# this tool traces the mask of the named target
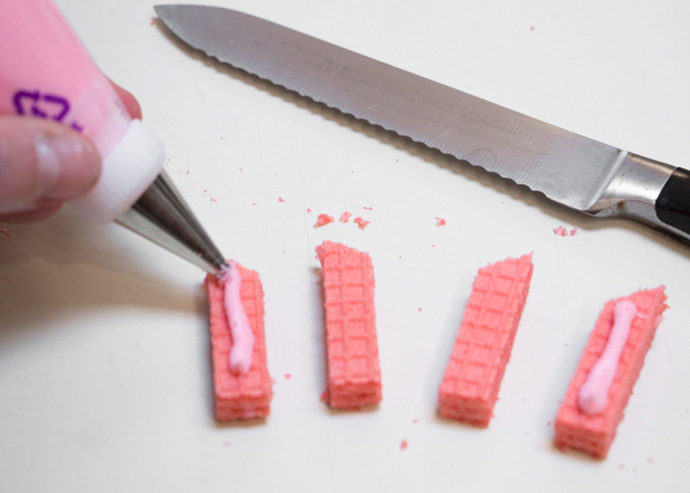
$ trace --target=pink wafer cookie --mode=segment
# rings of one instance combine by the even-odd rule
[[[443,380],[440,385],[438,398],[440,415],[445,418],[454,419],[484,428],[489,425],[501,382],[510,356],[515,336],[529,289],[533,268],[531,254],[515,259],[508,259],[480,269],[476,278]]]
[[[355,409],[378,403],[382,398],[374,304],[374,278],[372,261],[369,255],[341,244],[326,241],[315,249],[322,266],[322,271],[326,325],[328,376],[328,387],[324,398],[331,407],[341,409]]]
[[[224,421],[265,417],[270,413],[270,403],[272,396],[272,381],[268,371],[267,364],[264,329],[264,311],[262,286],[258,273],[236,264],[242,280],[240,297],[254,337],[251,368],[244,374],[231,373],[229,366],[229,355],[232,345],[231,331],[227,321],[224,305],[224,288],[215,276],[207,275],[206,280],[210,306],[210,328],[212,351],[213,377],[215,396],[215,412],[217,420]]]
[[[586,347],[567,390],[565,398],[557,414],[555,425],[555,445],[564,450],[572,449],[581,451],[596,458],[605,458],[615,437],[618,424],[623,418],[623,413],[641,369],[663,313],[667,309],[665,287],[649,290],[642,290],[627,297],[611,300],[606,303],[595,324]],[[637,307],[637,315],[632,321],[627,339],[620,355],[614,377],[608,392],[608,399],[603,410],[596,414],[587,414],[580,409],[578,402],[579,393],[590,372],[604,351],[614,322],[614,309],[617,302],[628,299]]]

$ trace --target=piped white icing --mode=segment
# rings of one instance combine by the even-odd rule
[[[226,317],[230,328],[232,343],[229,355],[229,367],[231,372],[237,374],[247,373],[252,363],[254,337],[245,311],[240,296],[242,281],[241,276],[234,262],[231,260],[228,267],[223,270],[219,278],[224,288],[224,305]]]
[[[628,338],[631,324],[637,313],[637,306],[631,300],[622,300],[617,303],[614,309],[614,324],[612,328],[604,351],[591,370],[579,392],[578,399],[578,405],[581,411],[590,415],[599,413],[606,407],[609,390],[616,372],[622,350]]]

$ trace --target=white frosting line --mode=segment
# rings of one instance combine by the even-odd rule
[[[247,373],[251,366],[254,341],[254,336],[251,330],[248,319],[241,300],[240,293],[242,281],[241,276],[234,262],[231,261],[228,267],[223,270],[219,279],[224,284],[224,304],[226,317],[230,328],[232,343],[229,355],[229,368],[232,373],[241,374]]]
[[[614,312],[614,324],[612,328],[605,348],[600,358],[595,364],[587,377],[585,384],[581,387],[578,397],[578,404],[581,411],[590,415],[599,413],[606,407],[610,387],[616,372],[620,355],[628,337],[632,321],[638,312],[636,306],[631,300],[622,300],[615,305]]]

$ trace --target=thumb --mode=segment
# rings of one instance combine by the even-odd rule
[[[10,116],[0,116],[0,218],[4,220],[29,220],[50,215],[58,210],[62,202],[83,195],[95,184],[100,174],[100,158],[93,144],[87,139],[76,132],[53,121],[34,118]],[[49,214],[34,213],[49,209]]]

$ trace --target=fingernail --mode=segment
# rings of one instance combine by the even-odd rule
[[[63,135],[59,136],[41,136],[36,141],[36,148],[39,197],[68,200],[82,194],[89,190],[97,179],[100,171],[99,158],[92,145],[82,137],[77,135]]]

